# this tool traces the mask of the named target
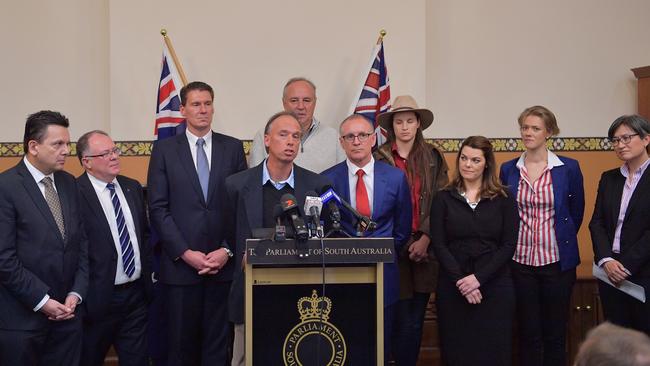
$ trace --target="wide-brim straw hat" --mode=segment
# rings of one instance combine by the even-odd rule
[[[434,115],[429,109],[419,108],[414,98],[409,95],[403,95],[395,98],[390,111],[381,114],[377,116],[378,123],[381,127],[387,130],[392,128],[393,114],[401,112],[414,112],[419,116],[420,124],[420,129],[424,130],[430,126],[434,119]]]

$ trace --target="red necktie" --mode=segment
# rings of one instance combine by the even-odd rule
[[[371,217],[370,207],[367,190],[365,184],[363,180],[363,176],[365,173],[361,168],[355,173],[358,177],[356,187],[356,208],[359,213],[364,216]]]

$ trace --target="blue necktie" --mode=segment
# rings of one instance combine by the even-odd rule
[[[210,171],[207,156],[203,147],[205,143],[204,138],[198,138],[196,143],[197,149],[197,171],[204,198],[207,203],[208,188]]]
[[[120,202],[115,190],[115,185],[112,183],[108,183],[107,186],[111,194],[111,199],[115,213],[116,220],[122,254],[122,260],[124,272],[130,277],[132,277],[135,271],[135,262],[133,246],[132,245],[123,212],[121,208]]]

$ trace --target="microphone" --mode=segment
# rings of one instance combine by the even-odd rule
[[[318,195],[315,191],[308,191],[306,194],[304,209],[305,214],[312,220],[310,220],[315,227],[315,235],[311,236],[322,237],[323,235],[323,229],[320,220],[320,212],[322,211],[322,207],[323,203]]]
[[[282,225],[282,218],[284,211],[282,205],[278,203],[274,207],[273,212],[273,216],[276,221],[275,232],[274,240],[277,242],[281,242],[286,240],[286,226]]]
[[[335,201],[340,204],[357,219],[358,227],[358,236],[366,231],[375,231],[377,224],[368,217],[362,215],[347,202],[340,197],[336,194],[331,186],[328,185],[323,188],[324,192],[320,197],[323,203],[328,203],[328,207],[332,206],[329,202]]]
[[[296,198],[292,194],[286,193],[281,198],[281,206],[284,213],[286,215],[290,218],[291,226],[292,226],[295,238],[298,241],[306,241],[309,237],[309,233],[304,221],[300,215],[300,212],[298,207]]]

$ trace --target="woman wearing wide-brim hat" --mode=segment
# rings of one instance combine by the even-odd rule
[[[419,354],[425,311],[431,293],[435,291],[437,280],[438,265],[430,246],[430,229],[429,220],[431,201],[436,192],[448,183],[447,165],[441,152],[436,148],[424,140],[422,131],[430,126],[435,118],[429,109],[419,108],[413,97],[406,95],[395,97],[391,111],[378,115],[378,124],[388,132],[388,141],[379,147],[374,154],[376,160],[388,163],[400,169],[406,174],[409,185],[413,210],[412,232],[411,239],[400,254],[398,262],[400,271],[400,298],[393,337],[384,341],[392,343],[393,357],[398,365],[415,365]]]

